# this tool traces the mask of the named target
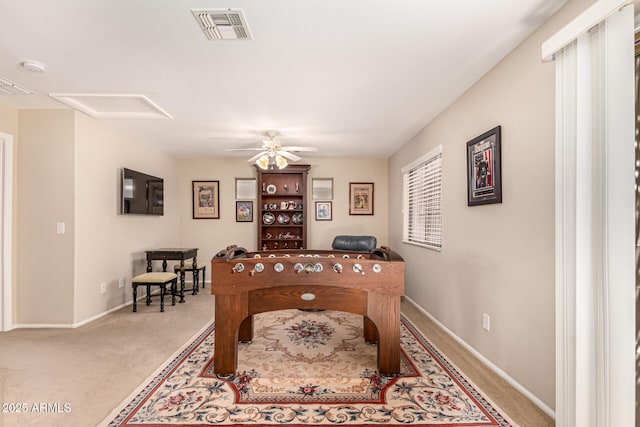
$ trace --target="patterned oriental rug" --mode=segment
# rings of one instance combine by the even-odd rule
[[[110,427],[123,426],[286,425],[294,426],[339,424],[353,426],[381,424],[427,426],[516,426],[513,422],[457,369],[403,315],[401,336],[402,358],[401,376],[390,378],[380,376],[376,370],[376,346],[364,343],[361,316],[335,311],[310,312],[295,310],[283,310],[256,315],[254,322],[254,342],[239,345],[238,374],[230,377],[219,377],[213,373],[214,324],[207,327],[102,423]]]

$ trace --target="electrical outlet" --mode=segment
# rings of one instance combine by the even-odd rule
[[[120,289],[124,287],[125,279],[123,278],[119,278],[118,283],[118,288]]]
[[[100,284],[100,293],[105,293],[106,291],[106,284],[107,283],[103,282],[101,283]]]
[[[483,313],[482,322],[482,326],[486,331],[490,331],[490,317],[487,313]]]

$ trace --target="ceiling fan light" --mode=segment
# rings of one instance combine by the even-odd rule
[[[275,162],[278,168],[281,169],[282,169],[289,165],[288,164],[287,160],[282,156],[280,155],[276,155],[275,160]]]
[[[269,167],[269,157],[266,155],[264,155],[260,157],[255,162],[257,166],[264,170],[267,170]]]

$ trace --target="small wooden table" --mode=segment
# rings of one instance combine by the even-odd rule
[[[146,251],[147,263],[147,272],[152,272],[152,260],[162,260],[162,266],[163,272],[167,272],[167,260],[179,260],[181,268],[180,281],[180,303],[184,303],[184,288],[185,284],[184,265],[185,260],[193,258],[194,285],[191,293],[195,296],[198,292],[195,276],[197,273],[197,254],[198,248],[162,248],[153,250]]]

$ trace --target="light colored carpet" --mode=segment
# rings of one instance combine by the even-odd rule
[[[154,376],[133,399],[126,399],[121,407],[105,425],[112,427],[150,425],[183,426],[211,425],[354,425],[373,424],[462,427],[481,426],[515,426],[502,411],[475,387],[403,316],[401,331],[401,376],[385,377],[377,374],[376,347],[366,344],[363,338],[362,316],[331,310],[312,312],[296,310],[284,310],[259,314],[254,317],[254,336],[252,342],[239,345],[237,375],[220,377],[214,374],[214,329],[210,327],[167,364],[160,374]]]
[[[27,413],[0,413],[0,427],[27,426],[51,426],[84,427],[97,425],[121,402],[188,340],[213,319],[214,303],[208,287],[198,295],[186,295],[186,304],[167,305],[164,313],[160,313],[157,300],[152,306],[138,305],[138,313],[132,313],[129,306],[77,329],[23,329],[0,333],[0,403],[20,405]],[[555,425],[550,418],[509,385],[486,368],[411,305],[403,302],[402,311],[433,343],[521,427],[542,427]]]

